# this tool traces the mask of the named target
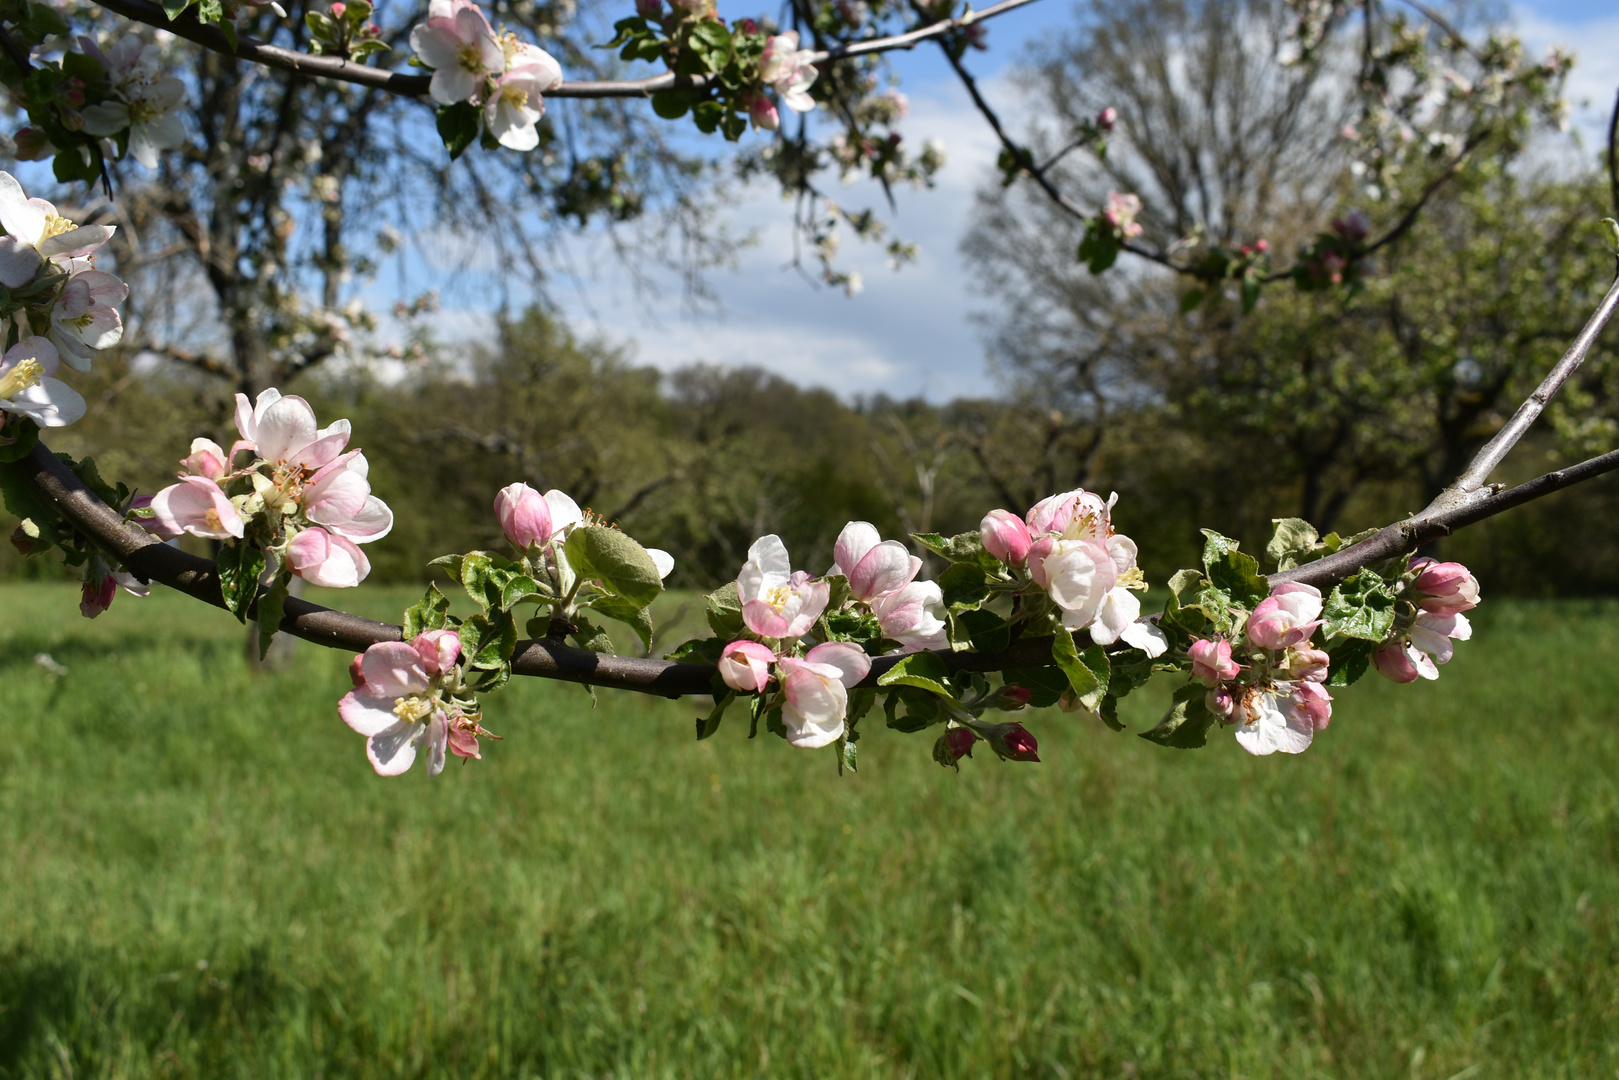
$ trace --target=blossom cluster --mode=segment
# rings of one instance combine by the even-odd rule
[[[16,343],[0,357],[0,411],[25,417],[42,427],[66,426],[84,416],[84,399],[56,377],[60,362],[80,372],[89,371],[94,352],[117,344],[124,330],[117,307],[128,295],[128,285],[112,274],[95,268],[94,255],[115,233],[114,225],[75,225],[46,200],[28,197],[13,175],[0,171],[0,257],[0,331]]]
[[[496,32],[474,0],[431,0],[428,21],[413,28],[410,41],[420,63],[433,70],[429,92],[434,102],[448,108],[464,103],[479,110],[485,132],[499,145],[519,151],[533,150],[539,143],[537,124],[544,112],[543,94],[561,84],[564,78],[558,61],[539,46],[519,41],[514,32]]]
[[[768,87],[785,107],[801,113],[813,110],[816,104],[808,91],[819,75],[813,63],[814,51],[799,48],[799,34],[795,29],[768,37],[760,61],[760,87],[748,96],[747,105],[751,122],[755,128],[774,131],[780,126],[779,113],[764,91]]]
[[[354,658],[349,671],[355,688],[341,699],[337,708],[343,721],[366,738],[367,758],[380,776],[402,775],[415,761],[418,746],[427,745],[427,775],[436,777],[446,765],[446,751],[464,759],[481,759],[479,737],[499,738],[481,727],[477,701],[468,688],[461,639],[455,630],[443,629],[423,632],[409,642],[379,642]]]
[[[185,131],[174,111],[184,97],[185,85],[179,77],[166,73],[162,57],[137,36],[129,33],[104,51],[86,36],[78,39],[83,52],[98,62],[107,75],[108,99],[83,109],[83,131],[95,136],[111,139],[127,132],[128,155],[150,170],[157,168],[160,151],[184,146]]]
[[[223,541],[245,543],[262,551],[266,582],[285,570],[318,586],[355,587],[370,573],[369,561],[358,545],[386,537],[394,522],[390,508],[370,492],[368,461],[360,449],[348,450],[350,423],[343,419],[319,429],[313,408],[304,399],[269,388],[252,403],[244,394],[236,395],[235,421],[239,436],[228,452],[210,439],[194,439],[190,454],[180,462],[180,481],[153,495],[144,528],[165,540],[185,534]]]

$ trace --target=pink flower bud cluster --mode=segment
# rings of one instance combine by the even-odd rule
[[[740,640],[728,643],[717,666],[724,683],[741,693],[765,693],[773,682],[780,685],[779,704],[788,743],[799,748],[817,748],[827,746],[841,738],[846,730],[847,692],[870,673],[870,659],[862,649],[852,643],[835,641],[820,643],[799,657],[754,641]]]
[[[1453,655],[1453,641],[1471,639],[1471,624],[1463,613],[1477,606],[1479,599],[1479,583],[1462,564],[1422,558],[1411,562],[1407,576],[1409,596],[1415,609],[1408,624],[1396,627],[1396,632],[1374,653],[1373,662],[1379,673],[1396,683],[1409,683],[1418,679],[1433,680],[1438,678],[1438,666],[1449,662]]]
[[[835,564],[832,572],[843,574],[849,581],[852,599],[867,607],[877,619],[885,637],[899,644],[901,653],[948,647],[948,636],[941,587],[934,581],[915,581],[923,563],[898,541],[882,540],[876,526],[860,521],[847,523],[834,545]]]
[[[1142,618],[1133,588],[1145,587],[1137,565],[1137,548],[1133,541],[1112,529],[1111,510],[1117,496],[1106,500],[1082,488],[1043,499],[1022,519],[1003,509],[992,510],[981,522],[980,536],[986,550],[1010,569],[1014,580],[1027,581],[1032,589],[1045,593],[1062,614],[1062,624],[1072,630],[1087,630],[1095,643],[1109,645],[1121,640],[1155,658],[1167,649],[1167,639],[1151,620]]]
[[[152,519],[141,522],[147,530],[167,540],[185,534],[222,541],[249,540],[265,550],[267,563],[284,566],[310,583],[328,587],[353,587],[369,575],[369,561],[358,545],[383,538],[393,527],[393,512],[370,492],[368,463],[360,450],[345,450],[351,431],[347,419],[319,430],[313,409],[302,397],[284,396],[272,387],[260,394],[255,404],[239,393],[236,398],[236,424],[240,437],[228,452],[207,438],[196,438],[181,465],[180,482],[159,491],[151,500]],[[243,451],[253,456],[243,468],[234,469],[231,463]]]
[[[1099,218],[1118,239],[1127,241],[1134,239],[1142,234],[1143,228],[1136,220],[1143,207],[1141,199],[1133,193],[1122,193],[1110,191]]]

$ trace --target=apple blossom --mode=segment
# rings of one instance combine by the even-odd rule
[[[831,744],[844,734],[847,709],[847,690],[862,680],[870,671],[870,661],[862,649],[845,642],[826,642],[810,650],[803,658],[783,657],[778,663],[782,678],[784,696],[782,718],[788,743],[801,748],[818,748]]]
[[[102,246],[116,232],[115,227],[98,225],[77,226],[57,213],[54,205],[46,200],[28,198],[17,180],[9,172],[0,172],[0,224],[9,235],[0,236],[0,284],[15,289],[28,284],[42,265],[51,260],[71,260],[87,256]],[[69,265],[61,264],[60,269],[70,269]]]
[[[1094,643],[1102,645],[1110,645],[1119,640],[1144,651],[1151,659],[1163,654],[1168,648],[1168,638],[1150,618],[1141,618],[1139,599],[1127,587],[1116,585],[1105,593],[1094,619],[1087,627]],[[1069,624],[1065,613],[1065,626]]]
[[[1325,651],[1312,648],[1306,644],[1292,646],[1286,651],[1284,663],[1278,670],[1284,672],[1287,679],[1300,682],[1323,683],[1327,680],[1330,673],[1331,656]]]
[[[55,347],[44,337],[32,336],[24,338],[0,356],[0,411],[28,417],[41,427],[64,427],[82,418],[86,411],[85,400],[68,385],[54,378],[59,362],[59,355]]]
[[[368,463],[361,451],[354,449],[316,471],[304,482],[300,498],[301,507],[309,521],[324,526],[334,534],[359,543],[371,542],[387,535],[393,527],[392,509],[371,493],[368,479]]]
[[[1080,488],[1050,496],[1036,504],[1027,514],[1026,520],[1031,536],[1036,538],[1049,535],[1071,539],[1105,540],[1112,532],[1110,513],[1119,496],[1114,492],[1105,502],[1096,494]]]
[[[1112,107],[1105,107],[1098,113],[1095,122],[1097,127],[1104,132],[1110,132],[1114,130],[1117,119],[1117,111]]]
[[[128,297],[128,285],[112,274],[91,268],[72,272],[50,312],[50,340],[60,351],[64,361],[79,371],[89,371],[92,351],[108,348],[122,340],[124,328],[116,306]]]
[[[1093,539],[1060,540],[1047,537],[1033,544],[1029,557],[1029,568],[1033,578],[1063,611],[1063,623],[1072,629],[1086,627],[1093,622],[1118,578],[1116,564],[1103,543]]]
[[[506,57],[500,42],[483,13],[475,4],[456,4],[452,16],[430,17],[428,21],[413,28],[410,37],[411,46],[423,64],[435,70],[428,88],[433,101],[440,105],[453,105],[463,101],[476,101],[488,79],[501,74],[506,68]]]
[[[457,662],[461,647],[456,631],[444,630],[421,634],[411,642],[380,642],[372,645],[357,660],[358,685],[338,702],[339,715],[347,725],[367,738],[367,756],[377,774],[387,776],[403,774],[414,763],[418,745],[428,745],[428,776],[437,776],[444,767],[447,748],[464,757],[477,757],[476,736],[480,731],[475,718],[464,715],[453,694],[460,684]]]
[[[333,531],[317,526],[299,531],[286,547],[286,565],[291,572],[315,585],[334,588],[356,587],[370,572],[369,560],[353,541]]]
[[[1131,240],[1141,235],[1144,229],[1135,219],[1142,209],[1142,200],[1136,194],[1122,194],[1111,190],[1099,218],[1122,240]]]
[[[762,93],[755,93],[747,99],[747,108],[751,124],[755,130],[763,130],[774,131],[779,129],[780,121],[777,109],[767,96]]]
[[[945,622],[942,590],[936,581],[910,582],[895,592],[884,594],[871,603],[872,612],[877,618],[884,637],[899,643],[901,652],[949,648],[948,628]]]
[[[876,527],[864,521],[850,521],[842,530],[834,546],[834,571],[848,578],[852,598],[861,601],[871,601],[878,597],[898,591],[911,583],[923,565],[921,559],[911,555],[905,545],[897,541],[882,541]]]
[[[87,565],[85,578],[81,591],[80,612],[86,618],[96,618],[110,607],[120,587],[137,598],[146,598],[151,593],[148,585],[126,572],[109,570],[99,557],[93,557]]]
[[[564,535],[584,518],[575,501],[559,490],[553,488],[542,496],[526,483],[514,483],[498,491],[494,505],[496,515],[508,540],[520,550],[528,550],[545,544],[558,534]],[[660,565],[660,574],[665,572]]]
[[[1258,757],[1278,752],[1296,754],[1308,748],[1316,731],[1323,729],[1330,718],[1330,696],[1320,684],[1311,682],[1291,683],[1283,681],[1268,685],[1248,687],[1236,705],[1232,718],[1236,721],[1235,738],[1244,750]]]
[[[1192,664],[1192,677],[1212,688],[1224,681],[1235,679],[1243,668],[1232,660],[1232,651],[1230,643],[1222,639],[1193,639],[1188,651]]]
[[[1461,563],[1449,562],[1441,563],[1431,559],[1424,558],[1412,561],[1409,569],[1417,574],[1411,586],[1419,598],[1415,601],[1422,610],[1437,615],[1457,614],[1475,608],[1479,601],[1479,584],[1471,573]]]
[[[1307,584],[1288,582],[1275,587],[1269,596],[1255,607],[1248,620],[1246,633],[1253,644],[1261,648],[1279,650],[1308,641],[1320,623],[1323,601],[1319,590]]]
[[[1452,640],[1468,640],[1471,636],[1471,624],[1463,613],[1436,614],[1420,610],[1410,628],[1382,647],[1374,654],[1373,661],[1379,673],[1397,683],[1407,683],[1419,678],[1434,680],[1438,678],[1437,665],[1448,663],[1453,654]]]
[[[809,630],[825,608],[830,596],[830,586],[825,582],[813,582],[805,571],[792,571],[787,551],[779,536],[770,534],[755,541],[748,551],[749,556],[736,581],[744,622],[752,632],[766,638],[780,639],[801,637]]]
[[[772,86],[780,97],[783,104],[798,113],[814,110],[815,103],[808,93],[809,88],[816,80],[818,72],[811,62],[813,50],[799,50],[799,36],[797,31],[789,30],[768,39],[760,60],[762,81]]]
[[[241,439],[233,449],[250,448],[272,466],[296,465],[308,470],[317,470],[337,459],[347,444],[351,431],[349,420],[341,419],[324,429],[318,429],[314,412],[305,399],[297,396],[284,396],[273,386],[261,392],[255,402],[250,403],[245,394],[235,394],[235,422]]]
[[[978,737],[970,728],[962,726],[948,728],[944,736],[946,747],[951,757],[956,760],[966,757],[971,757],[974,744],[978,741]]]
[[[108,81],[119,100],[109,100],[83,109],[84,131],[103,138],[115,136],[128,128],[128,155],[147,168],[157,168],[159,151],[184,146],[185,139],[184,127],[173,111],[184,98],[185,83],[175,75],[162,73],[160,56],[148,49],[137,35],[125,35],[104,54],[85,38],[80,39],[88,54],[100,61],[108,74]]]
[[[245,535],[245,525],[237,509],[214,480],[204,476],[188,475],[181,477],[181,483],[160,490],[152,499],[153,521],[161,532],[171,537],[186,533],[204,538],[221,540],[240,539]]]
[[[484,107],[484,119],[487,130],[501,145],[513,150],[527,151],[539,146],[539,136],[536,125],[544,112],[543,94],[562,84],[563,76],[559,63],[547,52],[534,45],[514,42],[506,59],[506,67]]]
[[[726,645],[716,666],[723,681],[731,688],[742,693],[755,693],[763,690],[771,679],[770,666],[777,659],[775,653],[767,647],[757,642],[738,640]]]
[[[1010,722],[990,725],[986,724],[977,726],[977,732],[1003,760],[1039,762],[1037,739],[1020,723]]]
[[[981,538],[986,550],[999,560],[1011,566],[1021,566],[1026,563],[1033,540],[1029,529],[1023,520],[1005,509],[997,509],[989,512],[981,521]]]
[[[230,471],[226,453],[218,444],[206,438],[199,437],[193,440],[190,454],[179,463],[184,474],[200,475],[217,482],[223,476]]]

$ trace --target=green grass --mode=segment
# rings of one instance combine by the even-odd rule
[[[1332,726],[1302,758],[1249,759],[1226,734],[1200,753],[1165,750],[1074,715],[1036,714],[1042,765],[968,761],[958,776],[930,762],[930,737],[868,730],[858,777],[837,777],[831,752],[801,753],[730,720],[704,744],[691,741],[695,705],[604,692],[595,710],[581,689],[525,681],[495,699],[486,723],[505,737],[479,764],[382,781],[335,712],[348,657],[302,645],[284,673],[250,675],[235,623],[170,593],[85,621],[60,585],[4,585],[0,597],[0,1077],[1090,1077],[1614,1077],[1619,1070],[1619,606],[1591,603],[1491,603],[1439,684],[1397,688],[1373,679],[1343,694]],[[362,590],[369,614],[397,614],[405,593]],[[1132,701],[1126,715],[1138,731],[1158,701]],[[57,678],[33,661],[40,651],[69,668]]]

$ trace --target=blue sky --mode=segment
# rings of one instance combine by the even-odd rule
[[[787,266],[792,252],[790,208],[763,186],[745,193],[731,213],[733,228],[754,231],[758,242],[744,253],[737,272],[716,271],[711,280],[723,310],[716,316],[696,316],[686,309],[673,282],[654,300],[638,293],[601,246],[582,240],[572,251],[572,265],[594,269],[562,280],[555,295],[579,328],[632,344],[639,361],[667,369],[694,362],[759,366],[806,384],[827,386],[846,396],[882,393],[901,398],[920,395],[934,401],[993,393],[980,331],[970,316],[988,306],[958,248],[968,221],[973,192],[990,175],[998,148],[934,48],[923,48],[898,60],[912,108],[905,126],[908,140],[942,136],[951,156],[935,190],[900,192],[891,228],[922,246],[919,260],[894,273],[880,251],[849,241],[839,264],[862,272],[866,289],[853,300],[834,290],[813,287]],[[1553,44],[1569,45],[1580,59],[1569,87],[1576,129],[1596,146],[1619,82],[1619,14],[1610,0],[1545,0],[1515,6],[1516,23],[1533,55]],[[1046,0],[993,21],[989,51],[969,58],[993,99],[1010,102],[1004,74],[1025,53],[1029,43],[1065,25],[1072,9],[1064,0]],[[476,334],[488,326],[488,316],[448,301],[446,328]],[[856,187],[846,192],[849,206],[874,205],[873,192]]]

